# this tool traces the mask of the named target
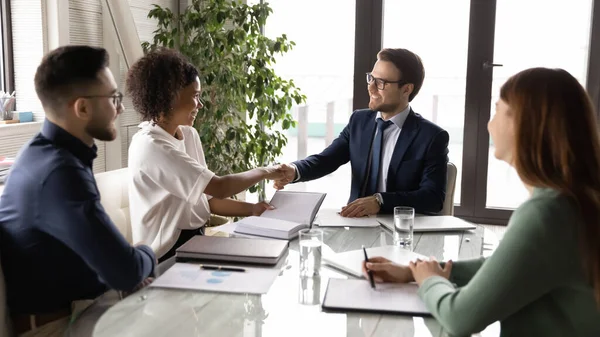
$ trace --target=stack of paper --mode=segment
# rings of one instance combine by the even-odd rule
[[[339,214],[339,210],[333,209],[324,209],[319,211],[315,224],[321,227],[379,227],[380,225],[377,220],[376,216],[371,216],[355,218],[351,218],[343,217]]]

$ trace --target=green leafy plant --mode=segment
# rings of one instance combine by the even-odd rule
[[[189,58],[198,68],[203,91],[201,96],[206,106],[198,111],[195,126],[199,132],[204,148],[207,164],[212,171],[220,175],[244,171],[259,166],[263,166],[273,162],[280,154],[288,140],[283,133],[273,129],[278,126],[285,130],[295,126],[295,121],[289,112],[293,104],[302,104],[306,99],[292,81],[283,79],[274,72],[275,56],[289,51],[296,44],[284,35],[272,39],[262,35],[261,30],[272,10],[267,3],[252,5],[226,0],[195,0],[182,14],[176,15],[168,9],[155,5],[147,17],[159,20],[152,43],[144,42],[143,47],[145,52],[160,46],[177,49]],[[264,187],[251,187],[250,192],[258,191],[264,198]]]

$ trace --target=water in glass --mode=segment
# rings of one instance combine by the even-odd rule
[[[414,214],[414,208],[408,207],[404,207],[400,206],[394,208],[394,244],[412,250],[413,246],[413,236]]]
[[[301,275],[308,276],[319,275],[319,271],[321,266],[322,248],[322,244],[320,241],[311,239],[305,239],[299,241],[300,251],[300,271]]]

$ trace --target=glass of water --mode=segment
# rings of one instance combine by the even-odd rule
[[[410,207],[399,206],[394,208],[394,244],[401,246],[407,249],[412,250],[413,246],[413,233],[414,217],[415,213],[414,208]]]
[[[321,264],[323,237],[323,231],[319,229],[304,229],[299,231],[300,266],[300,276],[315,276],[319,275]]]

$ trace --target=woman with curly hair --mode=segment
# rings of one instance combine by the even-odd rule
[[[433,315],[450,334],[456,336],[470,335],[499,320],[501,324],[501,336],[556,336],[585,337],[600,336],[600,144],[595,111],[585,90],[573,76],[561,69],[533,68],[514,75],[502,86],[495,114],[488,126],[495,148],[495,157],[513,166],[532,196],[513,213],[506,234],[497,249],[489,258],[442,263],[433,260],[412,262],[409,266],[396,265],[381,257],[374,258],[363,266],[364,272],[371,271],[378,282],[418,282],[419,294]]]
[[[143,122],[139,125],[140,131],[134,135],[130,145],[128,163],[130,174],[129,194],[132,231],[134,242],[142,242],[151,246],[161,261],[173,256],[177,248],[195,235],[201,235],[211,213],[226,216],[242,216],[259,215],[271,206],[264,202],[255,204],[233,200],[228,198],[265,179],[282,179],[283,175],[279,167],[264,167],[237,174],[217,176],[207,168],[200,138],[193,125],[198,109],[202,108],[200,97],[201,87],[197,69],[177,51],[166,49],[158,49],[147,54],[135,63],[129,71],[127,79],[127,94],[131,97],[135,110],[142,115]]]

